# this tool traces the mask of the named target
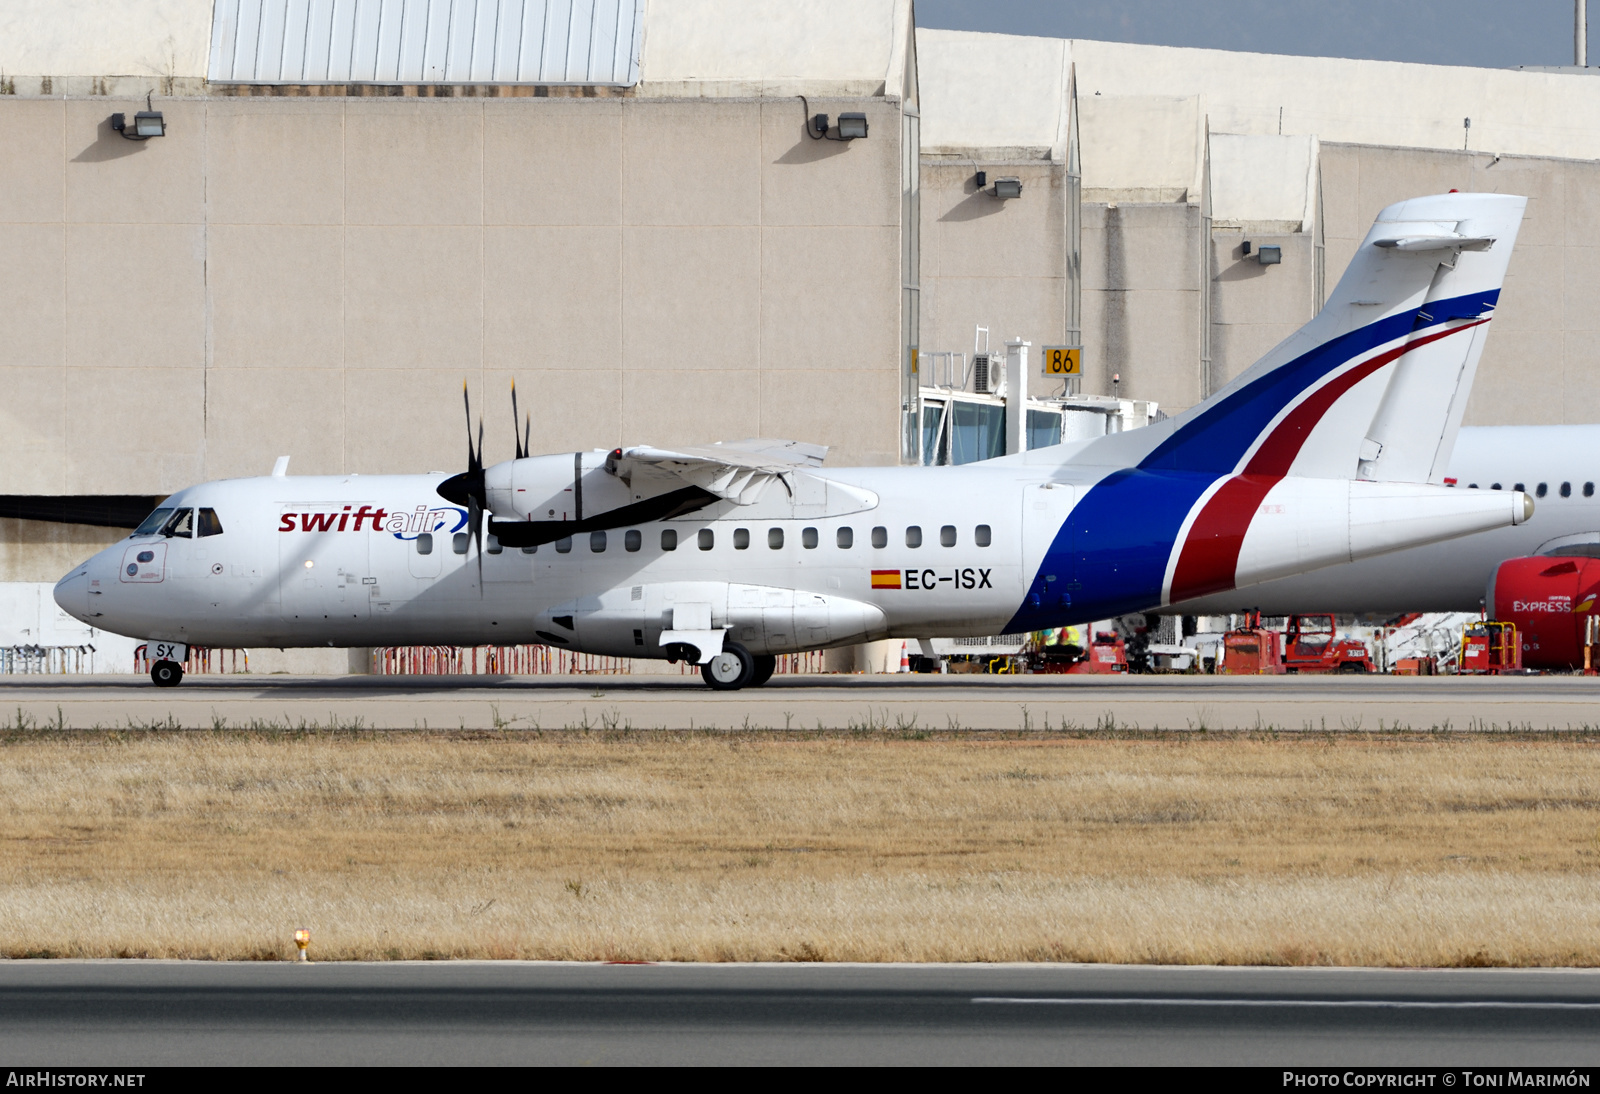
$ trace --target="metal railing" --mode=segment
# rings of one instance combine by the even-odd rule
[[[89,644],[73,646],[56,646],[24,645],[0,647],[0,674],[69,674],[94,673],[95,646]]]

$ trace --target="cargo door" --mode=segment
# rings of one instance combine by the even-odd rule
[[[1023,491],[1021,570],[1027,585],[1022,611],[1040,613],[1041,620],[1072,615],[1074,598],[1079,590],[1072,533],[1067,521],[1077,493],[1070,485],[1048,483],[1029,485]],[[1039,626],[1052,625],[1040,621]]]

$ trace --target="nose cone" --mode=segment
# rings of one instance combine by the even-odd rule
[[[54,588],[54,599],[62,610],[76,619],[87,622],[89,614],[89,579],[86,567],[79,566],[58,582]]]

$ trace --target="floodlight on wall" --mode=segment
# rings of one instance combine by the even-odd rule
[[[143,141],[155,137],[160,137],[166,135],[166,124],[162,113],[151,108],[150,96],[147,94],[147,110],[135,114],[131,133],[123,113],[114,113],[109,120],[112,129],[128,140]]]
[[[996,179],[991,192],[995,198],[1003,200],[1021,198],[1023,186],[1019,177],[1003,177]]]
[[[975,172],[974,180],[975,188],[979,190],[986,188],[987,184],[987,171],[979,170]]]
[[[868,122],[865,113],[849,112],[839,115],[837,125],[830,125],[830,115],[820,113],[813,115],[809,114],[809,107],[804,96],[800,96],[807,113],[805,124],[806,133],[813,140],[825,139],[843,142],[866,138],[869,132]]]
[[[868,135],[868,123],[865,113],[853,112],[855,113],[843,113],[839,117],[837,130],[839,134],[837,139],[845,141],[857,139],[865,139]]]
[[[1258,248],[1257,261],[1262,265],[1280,264],[1282,261],[1281,246],[1275,245],[1263,245]]]

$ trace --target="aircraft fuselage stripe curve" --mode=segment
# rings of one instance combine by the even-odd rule
[[[1191,525],[1185,542],[1236,530],[1239,545],[1264,492],[1284,475],[1305,438],[1342,393],[1365,376],[1422,344],[1486,322],[1500,295],[1497,288],[1437,301],[1382,319],[1324,342],[1218,400],[1156,447],[1134,467],[1114,471],[1091,487],[1066,518],[1037,569],[1028,594],[1005,629],[1010,634],[1059,626],[1065,604],[1047,602],[1040,591],[1060,587],[1070,588],[1072,618],[1108,618],[1159,606],[1177,598],[1163,597],[1169,568],[1185,524]],[[1203,567],[1184,571],[1205,582],[1219,567],[1226,570],[1226,587],[1232,587],[1238,545]],[[1220,477],[1239,474],[1243,463],[1251,479],[1216,491],[1193,522],[1189,516]],[[1324,382],[1358,358],[1400,338],[1407,341],[1346,372],[1348,385]],[[1418,339],[1408,336],[1461,318],[1477,320]],[[1261,477],[1248,470],[1261,455]]]

